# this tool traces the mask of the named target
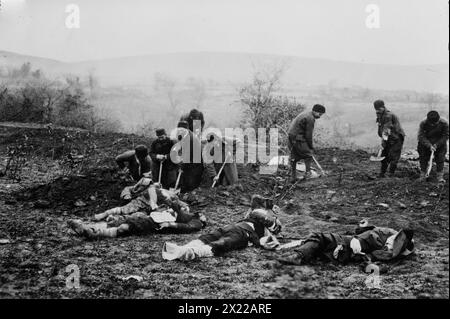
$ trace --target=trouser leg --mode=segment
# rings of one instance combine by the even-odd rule
[[[213,254],[216,255],[224,253],[230,251],[244,248],[248,246],[248,237],[244,230],[237,230],[235,231],[229,231],[225,232],[223,236],[217,240],[210,243],[212,250]]]
[[[445,144],[445,147],[440,147],[436,150],[435,155],[436,169],[438,173],[443,172],[445,160],[445,156],[447,152],[447,148]]]
[[[431,151],[428,147],[421,145],[419,145],[417,149],[419,156],[420,168],[422,172],[426,172],[429,161],[431,155]]]
[[[292,181],[295,181],[297,178],[297,169],[296,171],[297,161],[295,159],[291,159],[290,164],[291,162],[291,177]]]
[[[238,173],[236,163],[232,162],[234,163],[229,163],[225,164],[223,171],[226,182],[229,185],[233,185],[238,182]]]
[[[295,250],[298,254],[302,261],[307,262],[309,262],[317,253],[319,251],[320,245],[318,242],[312,241],[308,241],[296,249]]]
[[[400,138],[400,139],[396,141],[391,145],[389,153],[390,161],[389,174],[394,174],[397,168],[398,163],[401,157],[401,153],[403,145],[403,138]]]

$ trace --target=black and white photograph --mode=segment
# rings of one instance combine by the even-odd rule
[[[123,299],[166,300],[165,314],[192,315],[198,318],[238,315],[271,318],[282,313],[276,300],[331,299],[449,299],[449,2],[441,0],[0,0],[0,299]]]

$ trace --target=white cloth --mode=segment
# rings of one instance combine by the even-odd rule
[[[358,239],[356,238],[352,238],[352,240],[350,242],[350,247],[352,250],[354,254],[362,254],[362,248],[360,243]]]
[[[166,242],[163,247],[162,254],[163,259],[168,260],[173,260],[177,259],[186,260],[192,260],[196,258],[208,257],[212,257],[213,255],[212,251],[212,247],[206,244],[199,240],[194,240],[183,246],[178,246],[177,244]]]
[[[170,222],[175,222],[176,220],[176,216],[174,216],[174,213],[172,209],[168,209],[170,210],[160,211],[154,211],[150,213],[150,217],[157,223]]]

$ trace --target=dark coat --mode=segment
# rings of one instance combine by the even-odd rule
[[[430,146],[435,144],[438,148],[446,146],[447,141],[449,138],[449,126],[448,122],[444,119],[440,118],[438,123],[433,125],[428,120],[424,120],[420,123],[418,135],[418,142],[419,146],[424,146],[429,148]]]

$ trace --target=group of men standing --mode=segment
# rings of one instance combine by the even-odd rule
[[[192,191],[201,184],[204,171],[205,169],[213,185],[232,185],[238,182],[237,166],[232,155],[225,152],[225,144],[232,143],[236,148],[236,140],[230,140],[213,133],[208,136],[206,140],[202,140],[202,134],[205,123],[203,112],[193,108],[189,113],[182,115],[177,125],[177,131],[175,139],[171,138],[163,128],[156,129],[156,139],[151,143],[150,150],[144,145],[139,145],[133,150],[129,150],[116,157],[117,166],[122,169],[127,168],[132,178],[136,181],[143,177],[151,176],[154,182],[159,182],[166,189],[179,187],[182,193]],[[203,161],[202,152],[209,143],[210,156],[215,159],[208,164]],[[213,153],[215,148],[224,150],[220,160]],[[174,153],[177,160],[174,162]],[[211,147],[220,145],[220,147]]]
[[[449,125],[447,121],[441,117],[437,111],[431,110],[427,115],[426,119],[420,123],[418,135],[418,145],[417,150],[419,154],[420,168],[421,172],[419,180],[424,182],[427,178],[431,155],[436,163],[436,175],[439,183],[445,182],[444,175],[444,164],[447,151],[447,142],[449,138]],[[304,160],[306,169],[304,179],[311,177],[311,165],[314,150],[313,143],[313,133],[315,120],[320,118],[326,111],[324,106],[316,103],[310,111],[304,112],[298,115],[291,123],[288,133],[288,146],[290,150],[291,172],[291,180],[293,183],[297,181],[296,165],[299,160]],[[378,127],[378,135],[381,139],[382,157],[379,179],[387,176],[394,177],[401,154],[406,135],[397,116],[386,108],[384,101],[377,100],[373,103],[376,114]]]

